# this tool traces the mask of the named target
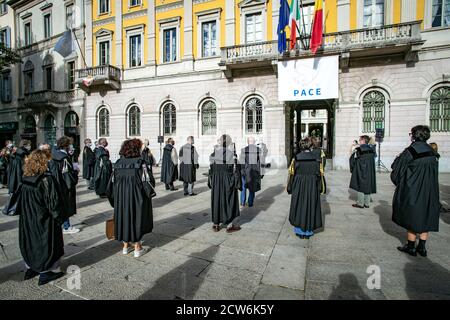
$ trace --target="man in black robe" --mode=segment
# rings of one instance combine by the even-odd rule
[[[92,144],[91,139],[85,139],[84,142],[85,146],[83,152],[83,177],[86,181],[87,186],[88,184],[88,189],[93,190],[90,185],[90,181],[93,177],[94,173],[95,159],[95,155],[91,148]]]
[[[62,200],[64,205],[63,209],[64,213],[67,218],[64,222],[63,227],[63,234],[72,234],[77,233],[81,230],[70,225],[70,217],[76,214],[76,187],[78,180],[78,172],[74,168],[69,152],[73,143],[73,139],[66,136],[64,136],[58,139],[56,149],[53,149],[52,154],[52,159],[49,163],[49,170],[58,183],[62,196]]]
[[[93,151],[94,155],[94,162],[93,175],[90,180],[89,189],[91,190],[95,190],[95,178],[96,174],[95,170],[96,156],[98,148],[98,141],[95,141],[94,143],[94,147]]]
[[[215,148],[213,153],[210,156],[210,168],[208,180],[208,186],[211,190],[211,206],[213,227],[213,231],[217,232],[221,230],[221,225],[227,226],[227,234],[241,230],[238,224],[240,214],[239,205],[239,200],[238,191],[242,189],[241,173],[234,147],[230,136],[224,134],[221,139],[220,147]]]
[[[168,138],[166,146],[163,149],[163,155],[161,173],[161,180],[165,185],[166,190],[174,191],[179,189],[175,188],[173,182],[178,179],[178,155],[176,150],[174,146],[175,142],[172,138]]]
[[[193,190],[196,179],[196,171],[199,167],[198,160],[198,154],[194,146],[194,137],[190,135],[187,139],[187,143],[181,147],[179,155],[180,159],[180,176],[179,180],[183,181],[184,195],[187,196],[187,195],[194,196],[197,194]]]
[[[410,135],[412,143],[395,160],[392,165],[391,179],[396,187],[393,200],[393,221],[398,225],[404,228],[408,231],[407,237],[408,243],[401,247],[397,249],[416,257],[417,252],[423,256],[427,256],[427,251],[425,245],[429,232],[439,231],[440,204],[439,199],[438,164],[438,155],[427,142],[430,137],[430,130],[428,126],[419,125],[412,128]],[[417,234],[419,234],[419,242],[416,248],[416,242]]]
[[[143,149],[141,154],[142,158],[147,165],[149,170],[152,171],[152,167],[156,165],[156,161],[149,147],[150,142],[148,141],[150,140],[146,139],[144,141],[144,149]]]
[[[239,159],[242,170],[242,181],[241,202],[241,206],[244,207],[247,205],[247,188],[249,192],[248,201],[248,207],[253,207],[255,197],[255,193],[261,190],[261,158],[260,149],[256,146],[254,137],[247,137],[248,145],[244,148],[241,149],[241,153]]]
[[[0,188],[7,188],[7,184],[8,178],[7,180],[8,172],[8,167],[10,164],[11,160],[11,156],[13,152],[14,146],[12,141],[8,139],[5,143],[5,147],[0,151]]]
[[[106,138],[100,138],[98,141],[98,147],[95,153],[96,160],[95,165],[94,174],[95,172],[94,179],[94,185],[95,191],[97,195],[103,198],[107,197],[106,193],[108,184],[112,173],[112,164],[110,160],[109,152],[106,148],[108,145]]]
[[[26,157],[30,154],[31,148],[31,140],[21,140],[19,147],[12,156],[12,160],[8,168],[8,184],[9,194],[14,194],[22,180],[23,172],[23,166]]]
[[[359,145],[356,149],[356,152],[351,155],[350,160],[350,167],[351,175],[350,188],[358,192],[358,198],[357,203],[352,205],[353,207],[360,208],[369,208],[371,196],[369,195],[376,193],[376,183],[375,160],[376,155],[374,149],[369,145],[370,137],[364,135],[359,138]]]
[[[64,246],[61,225],[66,218],[62,209],[64,204],[59,191],[59,186],[56,180],[47,170],[48,151],[36,150],[30,156],[33,163],[29,161],[28,165],[25,169],[25,174],[22,180],[16,211],[19,216],[19,244],[21,253],[27,267],[24,280],[29,280],[39,275],[39,285],[43,285],[59,278],[65,275],[61,272],[54,272],[59,266],[59,260],[64,254]]]

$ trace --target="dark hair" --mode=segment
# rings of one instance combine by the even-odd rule
[[[137,158],[141,156],[141,151],[143,144],[141,140],[139,139],[130,139],[124,141],[121,147],[120,153],[119,154],[124,157],[127,158]]]
[[[311,144],[313,148],[319,148],[320,146],[320,138],[316,136],[314,136],[310,138],[311,140]]]
[[[57,140],[57,148],[60,149],[64,149],[68,148],[72,143],[73,145],[73,138],[67,136],[63,136]]]
[[[168,144],[172,144],[173,140],[173,138],[168,138],[166,143]]]
[[[84,140],[84,144],[86,144],[92,141],[90,140],[92,139],[87,138],[85,139]]]
[[[107,139],[105,138],[100,138],[98,141],[98,145],[105,147],[108,145]]]
[[[20,147],[31,146],[31,141],[26,139],[24,139],[20,141],[19,146]]]
[[[414,141],[419,141],[426,142],[430,137],[430,130],[428,126],[424,125],[420,125],[413,127],[411,130],[411,134]]]
[[[300,152],[305,151],[310,149],[312,145],[311,139],[309,137],[303,138],[305,139],[300,140],[299,145]]]
[[[364,140],[365,144],[368,144],[370,140],[370,137],[366,135],[363,135],[358,138]]]

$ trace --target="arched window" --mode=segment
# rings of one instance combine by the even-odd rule
[[[450,86],[444,86],[436,89],[431,93],[430,102],[430,127],[431,131],[436,132],[450,132]]]
[[[210,100],[209,100],[205,102],[204,102],[201,108],[202,131],[203,136],[204,135],[215,135],[216,133],[217,124],[216,105],[214,101]]]
[[[54,145],[56,142],[56,123],[54,118],[52,115],[48,115],[45,119],[44,124],[44,136],[45,142],[49,144],[50,145]]]
[[[128,136],[140,136],[141,134],[141,114],[139,107],[136,105],[131,105],[128,109]]]
[[[97,120],[98,126],[98,133],[99,137],[108,137],[109,135],[109,117],[110,115],[108,109],[105,107],[101,107],[99,111],[98,112]]]
[[[248,99],[245,105],[246,121],[246,133],[261,133],[262,131],[263,120],[262,117],[262,101],[257,97],[253,97]]]
[[[379,91],[375,90],[371,90],[365,94],[362,101],[363,115],[363,133],[374,133],[378,129],[385,129],[385,115],[386,99],[383,93]]]
[[[51,54],[48,54],[45,58],[43,62],[42,69],[43,67],[43,78],[44,88],[47,90],[52,90],[53,88],[53,64],[54,66],[53,58]]]
[[[163,113],[163,131],[164,135],[172,135],[176,133],[176,110],[175,106],[171,103],[166,103],[168,104],[165,104],[162,111]]]
[[[78,116],[75,112],[71,111],[67,113],[67,114],[64,121],[64,127],[66,128],[77,127],[79,124],[79,120]]]

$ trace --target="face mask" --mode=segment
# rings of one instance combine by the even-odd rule
[[[29,151],[31,150],[31,146],[25,146],[25,149]]]
[[[8,144],[7,146],[8,148],[12,148],[13,146],[13,144]]]

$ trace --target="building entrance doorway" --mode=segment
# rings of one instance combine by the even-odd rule
[[[299,101],[294,101],[286,102],[287,110],[286,114],[288,118],[288,123],[289,125],[286,131],[287,135],[287,148],[286,153],[289,163],[293,156],[295,148],[299,140],[308,137],[315,137],[319,138],[320,146],[325,152],[328,159],[332,159],[334,152],[334,121],[336,100],[331,99],[329,100]]]

